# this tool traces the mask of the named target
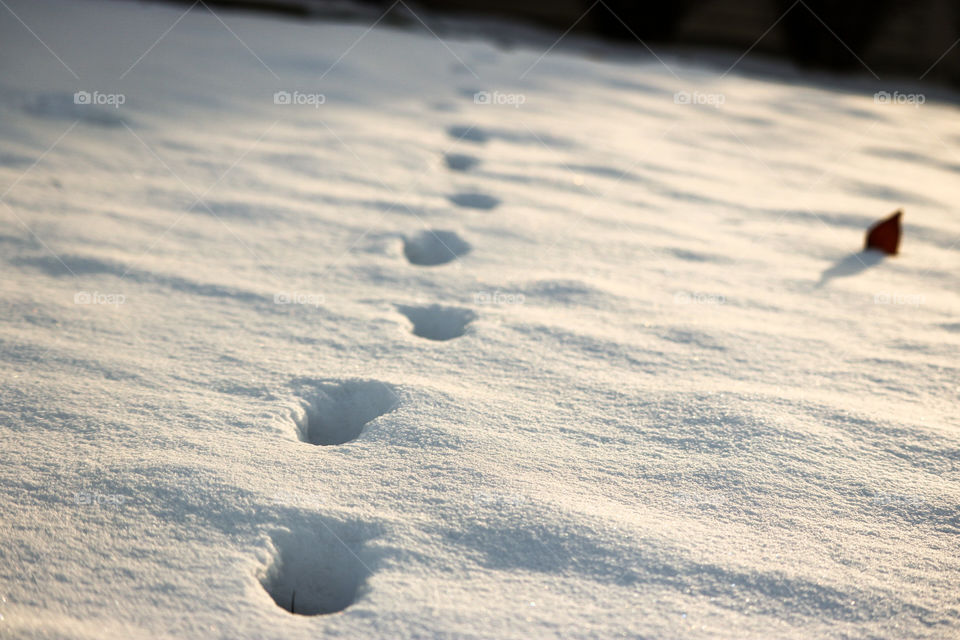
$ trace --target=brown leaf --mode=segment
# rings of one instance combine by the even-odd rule
[[[877,223],[869,229],[866,238],[865,248],[878,250],[890,255],[897,255],[901,234],[901,217],[903,213],[901,208],[885,219]]]

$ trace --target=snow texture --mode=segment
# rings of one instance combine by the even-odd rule
[[[556,36],[532,35],[503,48],[507,27],[490,37],[427,28],[294,20],[167,4],[5,0],[0,23],[0,358],[0,636],[7,638],[956,638],[960,632],[960,271],[959,267],[960,127],[955,97],[921,86],[800,73],[783,64],[722,56],[625,49],[570,37],[544,55]],[[901,206],[906,213],[899,256],[860,253],[866,228]],[[874,100],[880,90],[926,91],[923,105]]]

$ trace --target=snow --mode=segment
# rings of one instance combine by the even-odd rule
[[[676,52],[655,57],[597,43],[532,38],[505,48],[489,37],[379,25],[312,22],[141,3],[5,0],[0,23],[0,244],[3,248],[0,414],[0,636],[15,638],[907,638],[954,638],[960,631],[960,435],[957,417],[960,291],[956,96],[900,80],[870,81],[797,72],[777,63],[744,61]],[[885,259],[859,252],[869,224],[904,207],[902,254]],[[925,93],[923,105],[876,101],[879,90]],[[102,104],[76,104],[78,90]]]

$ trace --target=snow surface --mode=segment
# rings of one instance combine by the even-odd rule
[[[875,102],[876,83],[801,74],[776,64],[705,64],[680,53],[655,57],[597,44],[549,48],[553,38],[502,47],[492,38],[434,35],[425,29],[293,21],[178,6],[129,3],[5,0],[0,12],[0,257],[0,357],[0,636],[20,638],[904,638],[960,635],[960,435],[958,431],[960,123],[957,108],[931,94],[922,106]],[[858,253],[867,225],[901,206],[906,209],[902,254],[892,259]],[[124,95],[122,106],[75,104],[75,91]],[[313,105],[274,104],[275,91],[296,92]],[[476,91],[491,91],[491,104],[475,104]]]

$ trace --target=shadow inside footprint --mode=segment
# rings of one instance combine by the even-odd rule
[[[456,125],[448,128],[447,132],[450,137],[458,141],[463,140],[478,143],[485,143],[488,139],[488,135],[481,129],[475,127],[462,125]]]
[[[398,310],[408,318],[413,325],[413,334],[420,337],[437,341],[445,341],[464,335],[467,327],[477,316],[473,311],[466,309],[436,305],[422,307],[398,305]]]
[[[484,194],[478,193],[460,193],[449,196],[449,200],[453,203],[461,207],[484,210],[491,210],[498,206],[501,202],[498,198]]]
[[[364,540],[357,540],[357,532],[339,526],[340,531],[335,531],[328,525],[316,530],[275,534],[273,538],[274,557],[261,579],[261,584],[277,605],[291,613],[308,616],[333,614],[342,611],[354,603],[369,573],[367,566],[360,558]]]
[[[398,396],[390,385],[374,380],[352,380],[340,383],[324,383],[317,385],[314,391],[303,399],[304,413],[297,421],[298,433],[301,441],[323,446],[344,444],[359,437],[367,424],[379,417],[394,410],[399,404]]]
[[[467,171],[479,164],[479,159],[471,155],[461,154],[449,153],[445,155],[445,161],[448,168],[455,171]]]
[[[454,232],[441,230],[427,230],[409,238],[404,238],[404,254],[411,264],[423,266],[434,266],[448,263],[460,256],[464,255],[470,251],[470,245]]]

